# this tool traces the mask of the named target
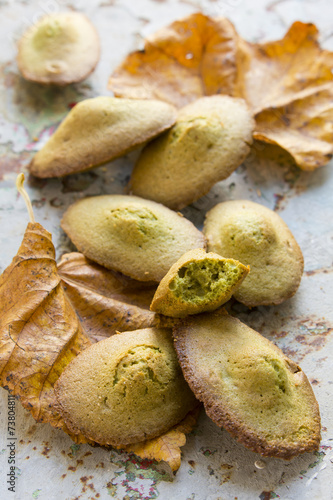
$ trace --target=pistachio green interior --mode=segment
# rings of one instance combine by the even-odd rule
[[[169,284],[169,289],[177,298],[181,298],[184,302],[196,304],[201,304],[218,299],[222,295],[228,293],[241,277],[242,271],[238,266],[229,261],[218,261],[211,259],[205,259],[198,261],[193,261],[183,266],[179,269],[177,274]]]

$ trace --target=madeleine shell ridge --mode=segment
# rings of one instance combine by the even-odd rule
[[[127,153],[151,139],[173,125],[177,116],[175,108],[168,104],[155,100],[144,100],[118,99],[107,96],[101,96],[83,100],[75,105],[42,149],[36,153],[28,167],[31,174],[41,178],[59,177],[88,170],[113,160]]]
[[[58,403],[65,422],[74,433],[81,433],[99,444],[119,446],[144,441],[162,434],[181,421],[198,403],[189,388],[182,374],[173,345],[171,330],[163,328],[149,328],[114,335],[93,345],[85,350],[70,363],[57,382],[55,388]]]
[[[216,95],[216,96],[203,97],[189,104],[180,110],[175,125],[161,136],[147,145],[142,152],[132,173],[130,181],[130,189],[133,194],[157,201],[173,209],[178,210],[193,202],[208,192],[215,183],[226,178],[239,166],[249,153],[254,125],[251,113],[244,100],[227,96]]]
[[[170,268],[186,251],[196,248],[205,248],[206,244],[205,237],[188,219],[160,204],[134,196],[126,195],[104,195],[83,199],[70,206],[65,213],[61,222],[62,228],[79,250],[88,258],[108,268],[113,269],[140,281],[160,281]]]
[[[302,252],[288,226],[278,214],[263,205],[247,200],[235,200],[220,203],[211,209],[206,215],[203,231],[207,238],[208,250],[219,254],[225,257],[237,259],[246,265],[250,265],[251,271],[234,295],[238,301],[250,307],[262,305],[276,305],[281,303],[294,295],[299,287],[303,272],[304,262]]]
[[[100,55],[100,44],[98,35],[96,30],[87,17],[81,13],[75,12],[61,12],[45,16],[25,31],[18,44],[18,53],[17,58],[18,66],[25,79],[42,84],[52,84],[62,86],[81,81],[90,75],[97,65]]]
[[[281,458],[288,460],[302,453],[317,450],[320,442],[320,417],[319,408],[311,386],[306,376],[299,366],[284,355],[279,348],[237,319],[226,314],[215,312],[187,318],[174,327],[173,331],[176,350],[185,378],[197,398],[204,403],[206,413],[218,426],[223,427],[243,445],[253,451],[265,456]]]

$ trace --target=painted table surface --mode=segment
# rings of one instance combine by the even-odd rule
[[[220,200],[246,198],[263,204],[277,211],[289,225],[304,252],[305,270],[300,288],[295,297],[280,306],[249,309],[235,303],[231,312],[278,345],[284,352],[301,365],[311,382],[320,405],[323,426],[320,452],[306,454],[288,462],[267,458],[257,464],[260,456],[245,449],[201,413],[197,429],[190,434],[182,451],[182,466],[173,479],[164,465],[139,460],[124,453],[74,444],[69,437],[45,424],[36,424],[30,414],[16,402],[16,493],[7,490],[8,457],[7,438],[7,392],[1,388],[0,495],[1,499],[134,499],[192,500],[245,499],[333,499],[333,478],[332,341],[333,315],[332,255],[333,183],[332,164],[307,174],[292,166],[277,150],[270,154],[257,148],[246,162],[231,177],[215,186],[207,195],[183,212],[200,227],[206,211]],[[23,200],[17,197],[15,186],[16,173],[23,170],[34,153],[47,139],[73,103],[90,96],[111,94],[106,88],[108,75],[129,51],[140,47],[144,36],[178,18],[199,10],[212,15],[225,15],[233,21],[242,36],[252,42],[280,38],[294,20],[313,22],[320,28],[322,46],[333,50],[332,14],[333,8],[330,0],[301,1],[233,0],[218,1],[130,0],[63,1],[57,0],[1,0],[0,5],[0,46],[1,50],[0,105],[0,271],[4,270],[16,253],[27,223],[27,215]],[[53,91],[27,82],[19,76],[15,62],[16,42],[23,30],[43,13],[63,9],[80,10],[87,13],[100,32],[103,54],[96,71],[86,82]],[[89,195],[123,192],[135,158],[133,154],[93,171],[57,180],[30,180],[27,187],[33,203],[36,218],[52,233],[58,257],[70,248],[69,243],[59,227],[59,220],[66,207],[76,199]]]

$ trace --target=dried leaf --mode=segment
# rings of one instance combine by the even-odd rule
[[[102,337],[108,335],[117,326],[123,325],[127,329],[141,323],[154,322],[163,325],[163,318],[147,310],[157,285],[139,283],[87,261],[83,255],[75,253],[64,256],[60,264],[61,278],[55,260],[55,251],[50,233],[34,220],[31,202],[23,187],[24,176],[20,173],[17,183],[18,188],[26,202],[31,221],[28,225],[21,245],[12,262],[0,277],[0,385],[18,397],[24,408],[28,409],[37,422],[48,422],[54,427],[64,430],[75,442],[95,444],[82,435],[72,435],[58,410],[54,389],[54,384],[68,364],[91,343],[72,305],[73,300],[83,318],[83,323],[90,327],[92,337],[98,336],[92,329],[97,328]],[[196,418],[190,415],[170,433],[159,438],[163,451],[162,456],[172,460],[173,467],[179,467],[177,449],[185,440],[180,433],[189,432]],[[152,452],[152,443],[143,441],[140,445],[139,453],[148,455]],[[94,310],[99,319],[93,318]],[[111,312],[107,309],[110,304]]]
[[[265,109],[280,107],[312,94],[324,84],[333,81],[331,69],[333,62],[333,53],[321,49],[317,41],[319,33],[315,25],[295,22],[290,28],[283,39],[262,44],[252,44],[239,39],[239,64],[240,72],[238,80],[238,94],[244,97],[256,115]]]
[[[204,95],[211,95],[219,93],[233,95],[237,77],[236,56],[238,37],[233,26],[228,20],[223,18],[215,20],[198,13],[173,23],[146,40],[144,50],[134,52],[129,55],[121,66],[116,69],[109,81],[109,88],[119,97],[160,99],[180,107]]]
[[[256,115],[256,129],[254,133],[255,138],[264,142],[278,145],[288,152],[302,169],[311,171],[328,163],[333,155],[333,84],[327,84],[302,99],[297,99],[286,106],[268,109]]]
[[[238,84],[238,93],[245,98],[255,114],[256,126],[254,137],[265,142],[276,144],[289,152],[300,167],[305,170],[312,170],[327,163],[333,155],[333,79],[331,69],[333,65],[333,53],[321,49],[317,41],[319,33],[315,25],[295,22],[282,40],[263,44],[251,44],[240,41],[241,69]]]
[[[170,320],[148,310],[156,289],[157,284],[139,282],[107,269],[85,258],[83,254],[77,253],[70,253],[63,256],[58,265],[59,274],[63,282],[66,293],[74,307],[89,337],[94,341],[98,341],[119,331],[127,331],[161,325],[170,326]]]
[[[51,240],[51,236],[39,223],[29,223],[20,248],[12,262],[0,277],[0,384],[18,397],[23,406],[29,410],[37,422],[48,422],[53,426],[61,429],[70,434],[55,405],[54,384],[68,363],[80,352],[92,343],[84,332],[74,310],[64,292],[57,271],[54,247]],[[70,436],[78,442],[88,442],[83,436]]]
[[[110,77],[109,86],[118,97],[157,98],[182,106],[204,95],[219,93],[244,98],[253,110],[257,125],[254,136],[258,140],[278,145],[291,154],[297,164],[304,170],[312,170],[327,163],[333,154],[333,77],[332,73],[333,53],[321,49],[318,43],[318,30],[314,25],[295,22],[282,40],[261,44],[251,44],[241,39],[230,22],[222,18],[213,19],[201,14],[194,14],[164,28],[148,39],[144,50],[131,53]]]
[[[156,438],[144,442],[126,446],[125,448],[121,446],[121,449],[128,452],[132,452],[143,459],[148,459],[167,462],[173,472],[175,472],[179,469],[181,462],[181,452],[180,447],[185,445],[186,441],[186,437],[185,435],[191,432],[197,421],[199,413],[201,407],[199,406],[187,414],[187,416],[180,423],[172,428],[166,433]]]

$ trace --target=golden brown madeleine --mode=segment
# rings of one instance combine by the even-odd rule
[[[61,222],[61,226],[79,250],[88,258],[110,269],[114,269],[140,281],[160,281],[165,275],[173,264],[188,250],[196,248],[205,248],[205,239],[203,235],[189,220],[164,206],[155,202],[128,195],[106,195],[82,199],[70,206],[65,213]]]
[[[34,157],[29,166],[30,173],[38,177],[57,177],[83,171],[105,163],[125,154],[140,145],[172,126],[176,119],[176,111],[174,107],[161,101],[147,100],[117,99],[112,97],[96,97],[79,102],[70,112],[46,144]]]
[[[63,12],[45,16],[27,30],[19,41],[17,58],[18,66],[25,79],[44,84],[65,85],[85,79],[94,69],[100,57],[100,44],[97,32],[87,17],[77,12]]]
[[[229,300],[247,275],[250,269],[239,262],[232,259],[226,259],[212,252],[207,253],[202,249],[194,249],[184,254],[170,269],[160,283],[153,298],[150,309],[164,315],[178,318],[206,311],[213,311]]]
[[[65,422],[74,433],[80,433],[102,445],[112,445],[119,446],[143,441],[160,435],[182,420],[188,412],[198,404],[183,377],[173,345],[171,331],[167,329],[149,328],[115,335],[92,345],[75,358],[62,373],[55,386],[56,397]]]
[[[299,286],[303,270],[303,255],[294,237],[286,224],[279,215],[268,208],[256,203],[246,200],[220,202],[207,213],[203,231],[208,241],[208,250],[215,252],[225,257],[237,259],[246,265],[250,265],[251,272],[234,295],[237,300],[248,306],[270,305],[279,304],[294,295]]]
[[[174,328],[175,347],[185,378],[198,399],[204,403],[206,413],[218,426],[222,426],[246,447],[262,455],[288,459],[305,452],[317,450],[320,442],[320,417],[318,405],[308,379],[299,366],[284,355],[278,347],[235,318],[219,312],[214,312],[186,318],[178,323]]]
[[[207,193],[215,183],[228,177],[241,163],[249,153],[254,123],[252,116],[244,100],[225,96],[216,95],[201,98],[186,106],[180,110],[177,121],[171,130],[147,145],[141,154],[133,171],[130,183],[130,188],[133,194],[160,202],[173,209],[179,210]]]

